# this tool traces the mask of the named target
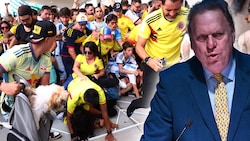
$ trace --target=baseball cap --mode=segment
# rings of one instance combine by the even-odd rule
[[[37,21],[35,25],[34,24],[34,29],[33,29],[31,34],[29,38],[31,43],[37,43],[41,41],[47,37],[52,37],[56,35],[56,29],[55,25],[52,22],[45,20],[41,21]]]
[[[87,20],[88,22],[87,17],[85,14],[78,14],[76,18],[76,23],[77,21],[80,25],[87,24]]]
[[[104,27],[102,31],[102,35],[100,36],[103,36],[103,39],[112,39],[113,37],[111,29],[107,26],[105,27]]]
[[[115,3],[113,7],[113,8],[115,12],[119,12],[122,11],[122,7],[121,3]]]

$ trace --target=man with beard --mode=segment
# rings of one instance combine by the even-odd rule
[[[21,44],[28,43],[27,37],[28,38],[31,34],[31,32],[35,23],[36,23],[36,19],[33,19],[32,16],[32,9],[27,5],[23,5],[18,8],[18,13],[19,19],[21,23],[21,24],[17,26],[15,37],[16,38],[13,38],[10,44],[10,48],[11,47],[17,44]]]
[[[95,20],[91,21],[87,23],[87,28],[93,31],[97,31],[99,32],[101,28],[103,28],[106,24],[104,20],[104,14],[101,8],[102,7],[96,7],[94,10],[94,12]]]
[[[188,9],[182,6],[183,0],[162,0],[162,4],[163,4],[161,8],[151,13],[145,18],[140,26],[138,33],[139,34],[138,39],[136,46],[136,52],[143,61],[143,81],[142,88],[143,94],[142,98],[138,99],[132,101],[127,110],[127,115],[130,117],[135,109],[140,108],[147,108],[152,98],[156,88],[156,84],[159,79],[159,72],[179,62],[180,58],[180,47],[186,27],[187,23],[187,19]]]

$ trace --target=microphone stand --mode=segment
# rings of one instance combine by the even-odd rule
[[[187,129],[188,128],[192,125],[192,120],[188,120],[185,125],[181,132],[177,138],[176,141],[180,141],[179,140],[184,133]]]

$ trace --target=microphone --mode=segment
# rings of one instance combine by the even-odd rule
[[[179,135],[176,140],[176,141],[180,141],[179,140],[184,133],[187,129],[188,128],[192,125],[192,120],[190,118],[186,123],[184,127]]]

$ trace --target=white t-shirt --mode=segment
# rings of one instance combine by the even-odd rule
[[[135,12],[129,9],[128,11],[127,9],[127,13],[126,11],[125,16],[129,17],[133,22],[134,23],[136,23],[140,18]]]

